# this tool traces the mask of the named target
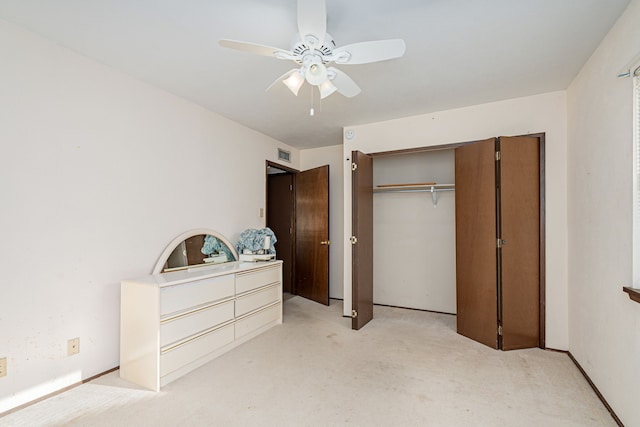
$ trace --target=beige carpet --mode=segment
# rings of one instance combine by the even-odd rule
[[[566,354],[535,349],[506,352],[495,351],[455,334],[455,316],[376,306],[374,320],[359,332],[350,330],[350,320],[342,317],[342,303],[334,300],[329,308],[294,296],[286,301],[284,323],[167,386],[159,393],[143,390],[120,379],[115,372],[0,419],[1,426],[372,426],[616,426],[613,420]]]

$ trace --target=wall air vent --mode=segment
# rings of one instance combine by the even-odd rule
[[[291,153],[290,151],[286,151],[282,149],[279,148],[278,151],[278,159],[281,160],[291,163]]]

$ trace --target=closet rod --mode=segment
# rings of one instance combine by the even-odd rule
[[[455,191],[455,185],[453,184],[418,185],[413,185],[399,184],[397,185],[389,185],[379,186],[373,189],[373,193],[396,192],[427,192],[450,191]]]
[[[424,192],[431,193],[434,209],[437,205],[437,194],[435,193],[446,191],[455,191],[455,184],[440,184],[438,185],[396,185],[398,186],[391,185],[387,185],[382,188],[374,188],[372,193],[382,193],[401,192],[405,193]]]
[[[401,192],[425,192],[429,193],[434,192],[455,191],[455,188],[434,188],[433,190],[429,189],[392,189],[394,190],[388,189],[373,189],[373,193],[389,193],[396,192],[394,193]]]

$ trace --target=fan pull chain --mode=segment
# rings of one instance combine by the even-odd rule
[[[314,86],[310,85],[311,95],[310,112],[310,116],[313,117],[315,113],[314,106]]]

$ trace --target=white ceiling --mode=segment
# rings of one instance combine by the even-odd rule
[[[222,38],[254,42],[287,49],[296,30],[296,0],[0,0],[0,16],[96,60],[192,101],[220,114],[295,147],[304,148],[341,144],[343,127],[558,90],[566,88],[630,1],[620,0],[327,0],[327,26],[337,46],[363,41],[397,38],[405,39],[407,50],[404,58],[372,64],[337,66],[352,77],[362,89],[362,93],[351,100],[336,93],[319,103],[315,93],[315,116],[310,118],[311,90],[305,83],[297,98],[282,84],[264,92],[276,78],[294,66],[291,62],[222,48],[216,42]]]

